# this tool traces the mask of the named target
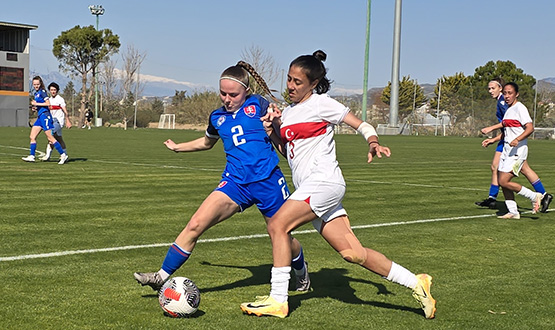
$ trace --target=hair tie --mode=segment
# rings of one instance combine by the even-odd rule
[[[233,77],[228,76],[224,76],[220,78],[220,80],[224,80],[225,79],[234,81],[240,84],[246,89],[248,89],[248,86],[246,84],[239,80]]]

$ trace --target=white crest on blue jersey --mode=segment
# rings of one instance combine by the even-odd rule
[[[221,115],[218,119],[217,123],[218,127],[222,125],[225,121],[226,119],[225,115]]]
[[[505,105],[505,101],[503,100],[499,102],[502,104],[500,105]]]

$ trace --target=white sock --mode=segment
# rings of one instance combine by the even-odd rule
[[[167,272],[162,269],[161,268],[158,272],[160,276],[164,281],[168,279],[170,276],[171,275],[167,273]]]
[[[272,267],[271,278],[271,287],[270,296],[274,298],[277,302],[283,303],[287,301],[288,297],[288,289],[291,269],[290,265],[285,267]]]
[[[521,190],[518,193],[518,195],[524,196],[532,201],[534,201],[536,197],[536,193],[527,188],[523,186],[522,186]]]
[[[519,214],[517,204],[514,200],[506,200],[505,203],[509,212],[513,214]]]
[[[46,148],[46,155],[44,156],[49,157],[50,157],[52,151],[52,147],[49,143]]]
[[[417,276],[402,266],[399,265],[392,261],[392,265],[389,273],[386,279],[390,281],[404,286],[411,289],[415,288],[418,282]]]

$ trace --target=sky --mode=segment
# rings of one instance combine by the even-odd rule
[[[99,29],[109,28],[120,37],[120,53],[130,45],[147,55],[141,67],[141,74],[167,78],[190,83],[199,88],[217,88],[221,72],[241,59],[241,54],[254,46],[271,56],[282,73],[270,86],[281,91],[289,63],[299,55],[311,54],[318,49],[324,50],[328,56],[325,63],[334,93],[362,93],[367,23],[368,0],[261,0],[147,1],[99,0],[95,2],[79,0],[54,0],[50,2],[27,0],[4,2],[0,14],[0,21],[35,25],[39,28],[31,32],[31,70],[45,74],[58,69],[58,62],[52,54],[52,41],[62,33],[76,26],[96,25],[96,17],[89,12],[88,5],[101,4],[106,11],[99,19]],[[402,3],[400,77],[409,76],[421,83],[435,83],[442,75],[449,76],[459,72],[472,76],[475,69],[492,60],[509,60],[537,79],[555,77],[555,18],[555,1],[549,0],[524,1],[520,0],[406,0]],[[371,4],[368,88],[385,86],[391,79],[394,17],[395,0],[373,0]],[[118,66],[122,65],[121,55],[115,54]]]

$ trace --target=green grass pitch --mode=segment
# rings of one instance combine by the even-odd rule
[[[0,329],[502,329],[555,329],[555,209],[546,214],[530,215],[530,202],[519,196],[515,197],[523,215],[520,220],[497,220],[495,210],[477,208],[473,203],[487,196],[493,148],[483,149],[478,138],[382,136],[380,141],[391,148],[393,157],[366,164],[367,146],[358,135],[336,136],[339,161],[347,183],[345,205],[355,232],[364,245],[377,250],[416,273],[426,272],[435,277],[432,292],[437,300],[436,320],[426,320],[409,290],[342,260],[308,224],[298,229],[296,236],[304,246],[314,290],[305,294],[290,293],[290,316],[283,319],[242,315],[239,304],[269,292],[271,248],[262,217],[254,207],[206,231],[188,262],[174,275],[192,278],[201,290],[201,309],[190,319],[174,319],[163,316],[155,293],[133,281],[133,271],[158,271],[168,247],[195,210],[219,181],[225,160],[220,142],[210,151],[176,155],[161,144],[168,138],[180,142],[203,136],[203,132],[169,130],[73,129],[63,131],[70,159],[63,167],[54,162],[25,163],[20,158],[28,153],[28,128],[0,128]],[[539,140],[529,141],[531,166],[539,175],[548,191],[555,192],[555,142]],[[44,135],[39,136],[39,150],[43,151],[46,141]],[[285,160],[280,163],[288,179],[291,175]],[[523,177],[515,180],[531,187]],[[506,210],[501,202],[499,214]]]

